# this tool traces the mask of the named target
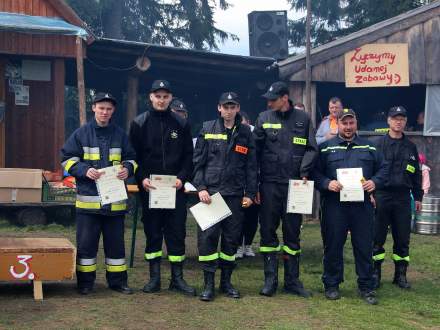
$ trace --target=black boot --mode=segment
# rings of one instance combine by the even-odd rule
[[[169,289],[177,291],[187,295],[194,296],[196,295],[196,291],[194,287],[189,286],[183,278],[183,263],[179,262],[175,262],[171,263],[171,273],[172,277],[170,282]]]
[[[381,283],[381,269],[382,261],[374,261],[373,276],[373,285],[374,289],[378,289],[380,287]]]
[[[410,283],[407,281],[407,277],[406,276],[408,263],[405,261],[397,261],[399,262],[395,262],[395,271],[394,275],[393,284],[394,284],[403,289],[410,289],[411,287]]]
[[[225,293],[228,297],[237,299],[241,297],[239,291],[234,288],[231,283],[231,277],[233,269],[231,268],[222,268],[221,273],[221,277],[220,286],[219,288],[221,292]]]
[[[160,259],[156,260],[157,259],[153,259],[153,260],[149,262],[150,279],[148,283],[144,286],[143,291],[143,292],[147,293],[151,293],[160,291],[161,287],[161,283],[160,266],[161,264]]]
[[[295,256],[286,254],[284,256],[284,290],[285,292],[300,296],[306,298],[308,298],[312,296],[311,292],[307,291],[304,287],[302,283],[299,279],[299,256],[295,254]]]
[[[215,283],[214,284],[215,276],[215,272],[212,272],[204,271],[204,288],[201,294],[200,295],[200,300],[205,301],[211,301],[214,299],[215,293],[215,287],[214,289]]]
[[[260,292],[260,295],[271,296],[275,294],[278,286],[278,258],[276,253],[263,253],[264,265],[264,274],[265,278],[264,285]]]

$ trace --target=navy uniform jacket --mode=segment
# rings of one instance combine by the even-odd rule
[[[262,112],[258,117],[255,125],[254,134],[257,150],[257,157],[260,173],[260,182],[270,182],[287,184],[290,179],[296,179],[304,177],[310,177],[311,172],[318,153],[318,149],[315,137],[315,132],[308,114],[303,111],[297,110],[291,107],[288,111],[284,112],[270,110]]]
[[[342,168],[362,168],[365,180],[371,180],[376,184],[376,189],[380,189],[386,184],[388,172],[386,164],[383,159],[382,155],[371,142],[367,139],[357,136],[350,143],[337,136],[320,145],[320,151],[314,172],[315,186],[322,192],[324,196],[339,196],[339,193],[333,192],[328,190],[329,183],[333,180],[337,180],[337,174],[336,170]]]
[[[79,213],[95,213],[109,215],[119,215],[125,213],[127,206],[126,201],[115,203],[109,205],[101,206],[101,201],[96,186],[96,182],[86,177],[87,170],[92,168],[98,169],[108,167],[114,165],[121,164],[128,169],[129,175],[133,175],[137,167],[135,160],[135,153],[133,149],[130,145],[126,133],[119,127],[111,123],[106,127],[99,127],[94,119],[76,130],[66,141],[61,151],[63,169],[76,178],[77,192],[76,208]]]
[[[257,167],[254,141],[250,127],[241,123],[241,116],[237,114],[234,127],[229,140],[226,132],[222,118],[204,123],[201,131],[197,140],[194,155],[194,178],[192,182],[198,191],[207,190],[211,194],[218,192],[225,196],[244,196],[254,199],[257,191]]]

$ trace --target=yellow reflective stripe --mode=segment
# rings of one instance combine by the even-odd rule
[[[373,132],[386,133],[389,131],[389,128],[377,128],[373,130],[375,131]]]
[[[158,252],[146,253],[145,252],[144,258],[145,256],[145,260],[150,260],[160,257],[162,257],[162,251],[156,251]]]
[[[121,154],[109,154],[109,160],[110,162],[115,161],[119,161],[119,163],[122,159],[122,158]]]
[[[376,148],[369,145],[362,145],[360,146],[353,146],[353,149],[363,149],[376,150]]]
[[[291,255],[296,255],[301,253],[301,250],[293,250],[288,247],[289,246],[284,245],[283,247],[283,251]]]
[[[270,129],[268,128],[276,129],[280,129],[282,128],[282,124],[280,123],[263,123],[262,125],[263,129]]]
[[[260,248],[260,252],[265,253],[273,252],[277,252],[281,251],[281,247],[280,245],[277,247],[271,247],[261,246]]]
[[[96,271],[97,267],[97,265],[96,264],[92,265],[78,265],[77,263],[76,268],[76,270],[80,272],[92,272]]]
[[[132,160],[126,160],[122,163],[128,162],[126,163],[130,163],[133,167],[133,172],[135,173],[137,171],[138,165],[136,161]]]
[[[78,157],[72,157],[62,163],[62,165],[67,173],[71,167],[75,164],[80,161],[80,158]]]
[[[411,173],[415,173],[416,168],[413,166],[409,164],[408,164],[406,168],[407,171]]]
[[[86,209],[100,209],[101,207],[101,203],[99,202],[85,202],[78,200],[76,202],[76,206],[77,208]]]
[[[385,259],[385,255],[387,254],[383,253],[381,254],[373,255],[373,260],[376,261],[384,260]]]
[[[398,256],[400,255],[393,254],[392,257],[393,260],[396,261],[405,261],[409,262],[410,261],[410,257],[409,256],[403,257]]]
[[[326,152],[326,151],[339,149],[340,150],[347,150],[347,147],[345,146],[334,146],[330,147],[329,145],[329,147],[322,149],[321,152]]]
[[[84,153],[83,158],[85,160],[100,160],[100,154],[96,154]]]
[[[231,256],[226,254],[222,252],[220,252],[219,257],[224,260],[229,261],[235,261],[235,255],[233,255]]]
[[[127,266],[125,264],[123,265],[106,265],[106,270],[109,272],[122,272],[127,270]]]
[[[175,256],[169,255],[168,258],[170,262],[183,262],[185,260],[185,256],[184,255],[182,256]]]
[[[294,137],[293,140],[293,144],[304,145],[308,144],[307,143],[307,139],[298,137]]]
[[[227,140],[227,135],[225,134],[214,134],[208,133],[204,135],[205,140],[206,139],[221,140]]]
[[[111,206],[111,211],[122,211],[127,209],[127,204],[125,203],[112,203]]]
[[[204,256],[199,256],[198,260],[202,262],[217,260],[219,258],[219,254],[217,253],[215,253],[210,255]]]

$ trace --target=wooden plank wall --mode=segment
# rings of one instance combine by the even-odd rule
[[[440,84],[440,61],[438,60],[440,56],[440,17],[437,16],[421,24],[417,24],[406,29],[395,33],[387,37],[376,40],[374,43],[408,43],[409,49],[409,58],[410,84]],[[312,81],[335,82],[345,82],[345,77],[344,73],[345,69],[344,54],[314,66],[312,69]],[[305,81],[305,69],[293,74],[290,78],[291,81]]]
[[[44,56],[67,57],[71,58],[75,56],[75,37],[71,36],[51,35],[33,35],[20,33],[2,32],[0,34],[0,53],[12,54]],[[38,16],[53,17],[63,17],[53,6],[43,0],[0,0],[0,11]]]
[[[4,120],[0,122],[0,168],[5,167],[5,120],[3,119]],[[1,57],[0,59],[0,102],[5,102],[5,95],[6,91],[5,80],[5,62]]]

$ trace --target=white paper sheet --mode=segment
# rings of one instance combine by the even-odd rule
[[[176,199],[176,190],[175,186],[177,178],[176,176],[164,175],[154,175],[150,175],[151,184],[157,189],[149,189],[149,209],[175,209]]]
[[[307,183],[303,183],[303,180],[289,180],[288,196],[287,205],[287,213],[308,214],[312,214],[313,208],[314,182],[315,181],[307,181]]]
[[[340,193],[340,202],[359,202],[364,201],[364,191],[362,187],[363,175],[362,168],[344,168],[340,169],[337,169],[337,180],[341,183],[343,187]]]
[[[117,178],[117,174],[120,168],[119,164],[118,166],[113,166],[100,169],[99,171],[103,173],[98,180],[96,180],[97,189],[100,197],[101,197],[101,204],[105,205],[122,201],[127,199],[129,197],[127,195],[124,181]]]
[[[232,215],[231,211],[222,197],[219,192],[211,196],[211,204],[206,204],[201,202],[197,204],[190,208],[190,211],[194,217],[201,229],[203,231],[211,227],[215,224]]]

